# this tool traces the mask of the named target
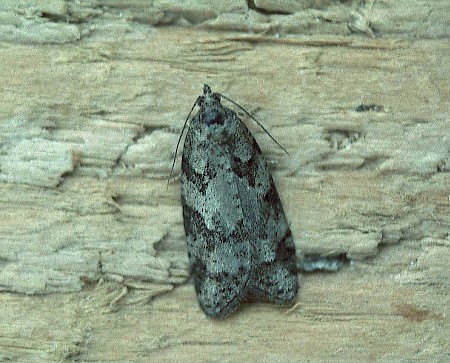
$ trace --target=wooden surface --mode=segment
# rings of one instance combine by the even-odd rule
[[[448,5],[446,1],[423,2],[393,1],[340,2],[322,1],[185,2],[153,1],[45,1],[5,1],[0,3],[0,258],[0,361],[26,362],[47,361],[138,362],[159,361],[282,362],[305,361],[450,361],[450,309],[450,159]],[[299,259],[304,255],[346,255],[346,265],[337,273],[302,274],[297,304],[290,309],[262,303],[246,304],[226,321],[210,321],[199,309],[188,271],[179,193],[179,158],[174,173],[175,179],[167,186],[175,145],[188,112],[205,83],[231,98],[258,117],[290,154],[288,158],[254,123],[242,114],[268,159],[294,235]]]

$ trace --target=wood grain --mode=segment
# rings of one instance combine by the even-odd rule
[[[37,2],[5,2],[0,5],[0,66],[3,74],[0,90],[0,337],[0,361],[254,361],[280,362],[307,361],[450,361],[449,335],[450,159],[448,9],[447,2],[382,2],[294,2],[256,1],[208,2],[122,1],[72,2],[50,0]],[[189,276],[179,193],[179,160],[167,187],[175,146],[186,115],[205,83],[231,98],[256,115],[290,154],[289,158],[250,120],[243,116],[268,158],[300,254],[345,255],[348,263],[337,273],[302,274],[298,303],[290,309],[259,303],[249,303],[225,321],[211,321],[200,312]]]

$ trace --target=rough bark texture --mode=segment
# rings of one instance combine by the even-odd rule
[[[0,361],[200,361],[450,361],[450,297],[450,232],[449,1],[222,1],[17,0],[0,2],[0,243]],[[200,312],[189,277],[177,177],[167,186],[175,145],[187,113],[205,84],[235,100],[259,118],[290,154],[289,158],[250,120],[242,114],[273,166],[273,173],[299,252],[303,255],[345,255],[347,263],[337,274],[303,274],[297,304],[289,310],[268,304],[247,304],[226,321],[211,321]],[[179,176],[179,159],[173,175]]]

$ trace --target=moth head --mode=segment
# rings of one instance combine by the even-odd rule
[[[210,86],[206,84],[204,84],[203,89],[203,91],[204,95],[211,94],[212,92]]]
[[[203,91],[203,95],[198,98],[197,102],[196,102],[199,107],[204,107],[208,106],[210,107],[215,105],[220,104],[221,100],[220,94],[212,92],[210,86],[206,84],[204,84]]]
[[[200,108],[197,116],[201,126],[209,139],[222,142],[228,139],[231,125],[234,120],[229,114],[226,108],[223,107],[221,103],[221,95],[218,93],[212,92],[209,85],[205,84],[203,88],[203,95],[198,97],[197,104]]]

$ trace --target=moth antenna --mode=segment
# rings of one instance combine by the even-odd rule
[[[178,149],[188,121],[191,114],[193,110],[200,100],[202,96],[199,96],[193,105],[185,121],[179,138],[176,146],[175,153],[171,169],[168,180],[167,185],[167,189],[169,184],[171,176],[173,172],[174,167],[176,160]]]
[[[262,124],[262,123],[253,116],[241,106],[239,104],[227,97],[222,94],[218,93],[221,97],[227,100],[236,106],[240,109],[248,116],[254,120],[263,130],[285,153],[289,156],[289,154],[287,150],[279,143],[277,141]]]

